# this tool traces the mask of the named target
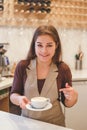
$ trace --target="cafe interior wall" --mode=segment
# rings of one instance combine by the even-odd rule
[[[15,62],[16,62],[16,63],[22,59],[26,58],[27,53],[29,49],[32,37],[34,32],[36,28],[24,28],[20,27],[22,28],[10,27],[0,27],[0,43],[9,43],[8,47],[7,45],[6,47],[7,51],[5,55],[7,55],[9,58],[11,65]],[[74,69],[75,67],[75,56],[79,51],[79,47],[81,47],[81,51],[82,51],[84,55],[83,56],[83,60],[82,58],[83,64],[83,69],[87,69],[87,32],[86,30],[74,29],[57,28],[61,41],[62,47],[62,57],[65,62],[70,66],[70,68]]]

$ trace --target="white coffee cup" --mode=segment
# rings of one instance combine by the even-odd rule
[[[32,98],[31,99],[31,106],[35,108],[40,109],[46,107],[46,106],[50,101],[50,99],[49,98],[41,97],[34,97]]]

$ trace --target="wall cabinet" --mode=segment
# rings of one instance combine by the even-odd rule
[[[13,80],[13,78],[5,78],[4,80],[0,81],[0,110],[9,112],[9,89],[12,84]]]
[[[78,130],[87,130],[87,99],[86,101],[87,95],[87,81],[81,82],[83,81],[79,82],[81,81],[77,82],[73,82],[73,88],[74,86],[78,93],[78,102],[75,104],[76,105],[71,108],[65,108],[66,123],[66,126],[73,129]]]

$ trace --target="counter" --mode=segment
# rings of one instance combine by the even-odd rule
[[[12,85],[13,79],[14,78],[3,78],[2,82],[1,80],[0,83],[0,90],[7,88],[8,88]]]
[[[71,130],[71,129],[55,125],[48,123],[43,122],[41,121],[35,120],[28,118],[16,115],[6,112],[0,111],[0,130]]]
[[[72,74],[72,81],[87,81],[87,69],[84,69],[80,70],[71,70]]]

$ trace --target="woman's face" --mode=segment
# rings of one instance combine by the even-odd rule
[[[41,35],[40,37],[39,35],[35,43],[35,52],[37,56],[38,60],[40,60],[42,62],[51,62],[52,60],[53,55],[54,57],[56,47],[56,43],[54,41],[51,36],[47,35]]]

